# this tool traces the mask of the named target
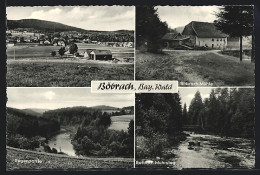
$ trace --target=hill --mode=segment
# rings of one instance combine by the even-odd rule
[[[178,33],[182,33],[182,31],[183,31],[185,26],[179,26],[181,27],[176,27],[175,29]]]
[[[57,121],[48,119],[34,115],[32,115],[33,112],[24,111],[19,109],[7,107],[7,111],[6,115],[7,121],[7,133],[14,134],[19,134],[23,135],[27,137],[38,136],[38,135],[46,137],[50,136],[53,133],[59,130],[60,128],[59,124]]]
[[[9,147],[7,145],[6,149],[7,153],[6,158],[6,163],[7,161],[6,167],[8,170],[21,169],[71,169],[75,168],[79,169],[100,168],[129,168],[133,167],[134,162],[132,158],[98,158],[72,157],[65,155],[46,153],[42,152],[38,152],[20,149]],[[29,156],[30,160],[38,160],[42,162],[40,163],[19,163],[14,161],[15,159],[20,160],[27,160]]]
[[[91,108],[103,110],[118,110],[119,108],[112,107],[110,106],[103,105],[99,105],[97,106],[92,106]]]
[[[7,20],[7,26],[9,30],[19,29],[36,30],[42,32],[60,32],[71,31],[75,31],[83,33],[88,32],[103,32],[108,33],[113,32],[117,33],[134,34],[134,31],[130,30],[124,30],[110,31],[106,31],[88,30],[84,29],[67,25],[61,23],[43,20],[35,19],[23,19],[19,20]]]
[[[74,126],[81,125],[84,123],[88,123],[96,119],[100,116],[102,115],[101,109],[92,108],[83,106],[77,106],[73,107],[69,107],[52,110],[47,111],[43,113],[43,117],[49,119],[57,120],[61,125],[66,126]]]
[[[23,111],[33,112],[32,113],[34,112],[35,114],[39,113],[37,114],[43,114],[44,112],[50,110],[48,109],[34,108],[25,108],[27,109],[23,109]]]
[[[22,19],[20,20],[7,20],[7,26],[9,30],[13,29],[22,28],[28,28],[37,30],[43,32],[52,32],[73,31],[82,32],[86,32],[88,31],[80,28],[74,27],[59,23],[55,22],[48,21],[35,19]]]

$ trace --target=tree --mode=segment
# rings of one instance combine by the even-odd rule
[[[142,6],[136,8],[137,17],[136,22],[137,43],[137,47],[146,47],[148,52],[159,52],[162,44],[162,40],[161,39],[166,32],[167,32],[168,26],[166,22],[162,22],[159,17],[157,10],[154,6]]]
[[[56,51],[52,51],[51,54],[53,57],[56,56]]]
[[[253,6],[225,6],[220,8],[220,12],[215,14],[218,19],[214,21],[215,26],[220,30],[225,33],[229,34],[232,37],[239,37],[240,39],[240,61],[242,61],[242,40],[243,36],[248,36],[252,35],[253,37],[253,31],[254,13]],[[252,56],[251,60],[253,61],[254,54],[253,49],[253,42],[252,45]]]
[[[69,50],[70,54],[73,54],[77,52],[78,50],[77,44],[74,43],[70,45]]]
[[[183,108],[182,115],[182,121],[183,125],[187,124],[188,120],[188,115],[186,103],[185,103]]]
[[[58,52],[60,53],[58,54],[62,57],[65,53],[66,52],[65,47],[61,47]]]
[[[204,125],[202,115],[201,117],[200,113],[203,108],[203,104],[201,95],[199,91],[198,90],[195,94],[195,96],[192,100],[189,108],[189,115],[191,122],[192,125],[200,125],[203,129],[204,127]]]

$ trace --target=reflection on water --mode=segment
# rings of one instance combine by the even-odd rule
[[[52,148],[58,149],[56,150],[59,152],[63,152],[67,154],[68,155],[72,156],[76,156],[75,151],[73,148],[73,145],[71,143],[70,133],[69,132],[65,132],[63,131],[53,137],[49,140],[48,144],[52,150]]]

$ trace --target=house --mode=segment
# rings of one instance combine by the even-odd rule
[[[89,55],[90,55],[90,59],[97,60],[112,60],[112,52],[109,50],[92,50]]]
[[[165,34],[162,38],[162,39],[164,42],[165,47],[168,48],[174,48],[180,45],[182,45],[188,42],[190,37],[186,36],[184,36],[180,33],[169,33]]]
[[[203,22],[193,21],[188,24],[185,27],[182,33],[182,35],[191,37],[190,38],[190,43],[193,47],[197,46],[199,47],[203,46],[215,49],[222,49],[227,47],[227,39],[228,35],[223,33],[219,30],[217,29],[213,23]]]
[[[95,49],[86,49],[86,51],[84,51],[83,56],[85,58],[90,58],[90,54],[93,50],[97,50]]]

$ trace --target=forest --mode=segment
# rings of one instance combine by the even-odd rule
[[[10,146],[18,148],[27,149],[31,149],[38,148],[40,144],[39,139],[41,137],[49,138],[53,133],[54,133],[60,130],[60,126],[58,122],[55,120],[48,119],[41,117],[37,117],[33,115],[27,113],[21,110],[13,108],[7,107],[7,145]]]
[[[185,140],[186,136],[182,132],[182,113],[181,100],[179,94],[167,94],[169,93],[161,94],[145,94],[136,94],[136,144],[137,142],[136,151],[136,158],[153,157],[159,156],[162,157],[167,157],[168,155],[164,151],[168,148],[176,144],[182,140]]]
[[[184,104],[183,111],[183,123],[186,125],[200,125],[200,132],[215,134],[223,136],[227,136],[249,138],[254,138],[254,132],[255,110],[255,100],[254,98],[255,94],[254,89],[250,88],[241,88],[237,89],[233,88],[232,89],[224,88],[219,88],[215,89],[212,89],[209,97],[203,100],[199,91],[197,91],[188,109],[187,108],[186,104]]]
[[[174,153],[171,152],[172,148],[177,148],[179,144],[189,136],[188,132],[183,132],[186,125],[198,126],[197,129],[189,130],[184,130],[186,131],[203,134],[217,135],[223,137],[250,138],[254,138],[255,105],[254,100],[255,93],[253,88],[216,88],[211,90],[209,97],[203,99],[199,91],[196,92],[188,107],[185,103],[182,108],[181,96],[179,94],[136,94],[136,158],[139,159],[159,157],[161,159],[167,159],[167,157],[175,157]]]
[[[53,118],[57,119],[62,126],[74,126],[78,127],[77,131],[72,139],[72,143],[76,152],[76,154],[85,156],[100,157],[133,157],[134,149],[134,124],[133,119],[129,124],[128,132],[122,131],[111,130],[107,128],[111,125],[111,118],[109,118],[113,115],[94,108],[82,107],[72,107],[70,108],[63,108],[54,110],[46,111],[42,116],[49,119]],[[122,112],[119,112],[121,116]]]
[[[139,6],[141,7],[136,7],[136,14],[138,14],[136,17],[136,33],[138,34],[136,38],[136,46],[138,50],[146,51],[150,52],[155,53],[161,52],[163,44],[161,38],[166,34],[168,30],[171,30],[166,22],[162,22],[158,14],[157,9],[156,7],[152,6]]]

